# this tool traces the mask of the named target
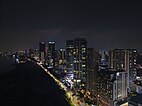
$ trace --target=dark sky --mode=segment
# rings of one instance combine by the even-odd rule
[[[142,41],[142,4],[134,0],[125,2],[124,0],[121,2],[118,0],[112,0],[114,1],[106,0],[63,0],[65,1],[57,0],[48,0],[44,1],[38,0],[27,0],[29,1],[23,0],[1,0],[0,3],[0,50],[21,50],[38,47],[38,43],[41,41],[49,42],[47,41],[55,41],[57,45],[56,48],[65,48],[65,40],[69,39],[73,39],[77,37],[83,37],[87,38],[88,46],[101,49],[124,48],[134,48],[141,49]]]

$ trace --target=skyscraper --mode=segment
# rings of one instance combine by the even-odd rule
[[[55,42],[49,42],[48,45],[48,61],[47,59],[48,62],[47,63],[49,68],[55,69]]]
[[[110,68],[117,70],[125,70],[128,74],[128,88],[130,84],[131,83],[135,80],[136,76],[136,66],[137,54],[137,50],[135,49],[126,49],[128,50],[122,49],[113,49],[115,50],[110,50],[109,53],[110,59],[109,64]]]
[[[59,52],[59,69],[66,69],[66,56],[65,49],[60,49]]]
[[[39,45],[39,58],[42,63],[46,62],[45,61],[46,54],[45,49],[45,42],[40,42]]]
[[[86,82],[86,78],[87,66],[87,43],[86,39],[82,38],[76,38],[78,39],[71,40],[67,40],[66,45],[67,62],[67,67],[68,71],[72,71],[73,73],[74,79],[75,79],[77,83],[75,84],[79,85],[82,84],[83,86]]]
[[[73,73],[74,69],[74,54],[73,56],[74,50],[74,41],[72,40],[67,40],[66,43],[66,55],[67,67],[67,71]]]
[[[125,68],[125,50],[123,49],[113,49],[115,50],[110,50],[109,53],[110,59],[109,63],[109,67],[116,70],[124,70]]]
[[[128,73],[128,79],[129,77],[128,81],[129,80],[128,86],[131,87],[131,83],[134,83],[132,82],[136,80],[136,69],[137,65],[136,67],[137,57],[137,50],[135,49],[128,49],[126,50],[125,51],[125,67],[124,71],[125,69]]]
[[[76,39],[74,41],[74,53],[73,51],[74,59],[74,77],[77,81],[78,82],[82,82],[80,83],[85,84],[86,83],[86,79],[87,67],[87,43],[86,39],[80,38]]]
[[[55,64],[54,68],[55,72],[59,74],[59,54],[58,50],[55,50],[55,55],[54,60],[55,58],[54,62]]]
[[[101,51],[100,56],[100,65],[107,66],[108,66],[108,58],[109,60],[108,55],[106,51]]]
[[[99,50],[97,50],[93,48],[88,48],[87,51],[87,89],[94,94],[96,93],[96,87],[97,79],[97,75],[99,68],[99,56],[100,58],[99,54]]]

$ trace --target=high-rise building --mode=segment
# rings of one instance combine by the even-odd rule
[[[142,52],[138,52],[137,55],[137,64],[142,64]]]
[[[106,51],[105,52],[104,50],[100,52],[100,65],[108,66],[108,58],[109,60],[108,56],[109,57]]]
[[[123,49],[113,49],[115,50],[110,50],[109,53],[110,59],[109,63],[109,67],[116,70],[124,70],[125,68],[125,50]]]
[[[55,72],[59,74],[59,54],[58,50],[55,50],[55,61],[54,59],[55,63],[55,67],[54,68]]]
[[[76,80],[78,86],[79,85],[81,84],[83,87],[86,82],[86,78],[87,66],[87,43],[86,39],[82,38],[78,38],[73,40],[69,40],[66,42],[66,46],[67,62],[67,67],[68,71],[72,71],[73,73],[74,80]]]
[[[125,69],[123,70],[126,70],[128,74],[128,81],[129,81],[128,85],[130,88],[132,83],[134,83],[132,82],[136,80],[136,70],[137,66],[136,65],[137,57],[137,53],[136,49],[129,49],[125,50]]]
[[[115,70],[125,70],[128,74],[128,88],[131,82],[132,83],[136,78],[136,63],[137,53],[136,49],[126,49],[128,50],[122,49],[113,49],[115,50],[110,50],[109,53],[110,59],[109,64],[110,68],[114,69]]]
[[[81,84],[85,84],[86,83],[86,79],[87,75],[86,77],[87,71],[87,43],[86,39],[80,38],[76,39],[74,41],[74,53],[73,51],[74,57],[74,78],[78,81],[76,82],[81,82]]]
[[[99,68],[99,56],[100,58],[99,54],[99,50],[97,50],[93,48],[88,48],[87,51],[87,91],[88,89],[91,93],[96,94],[96,87],[97,79],[97,75]]]
[[[46,54],[45,49],[45,42],[40,42],[39,45],[39,58],[42,63],[46,62],[45,61]]]
[[[125,99],[126,97],[127,99],[127,72],[125,71],[104,70],[100,70],[98,73],[97,84],[97,102],[98,106],[100,105],[101,106],[117,106],[116,104],[120,103],[118,102]]]
[[[66,56],[65,49],[60,49],[59,52],[59,69],[66,69]]]
[[[55,42],[49,42],[48,45],[48,57],[47,62],[48,60],[47,65],[48,63],[48,68],[56,69],[55,68]]]
[[[140,51],[137,55],[137,67],[136,71],[137,69],[136,75],[137,79],[142,80],[142,53]]]
[[[67,71],[68,71],[73,73],[74,67],[74,54],[73,56],[74,50],[74,41],[72,40],[67,40],[66,43],[66,53],[67,67]]]

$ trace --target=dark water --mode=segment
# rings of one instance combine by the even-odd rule
[[[27,64],[22,64],[16,65],[10,64],[10,61],[7,62],[7,60],[3,59],[4,60],[3,64],[2,61],[0,63],[4,65],[1,65],[1,69],[3,69],[3,71],[1,71],[0,78],[0,106],[69,106],[69,104],[65,99],[65,97],[63,91],[60,89],[59,88],[51,77],[46,74],[41,68],[33,63],[29,62],[25,63]]]
[[[9,56],[0,56],[0,74],[3,73],[9,72],[10,70],[14,69],[15,65],[14,66],[14,61],[15,59],[13,57]]]

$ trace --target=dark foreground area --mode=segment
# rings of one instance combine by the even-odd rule
[[[38,66],[35,64],[31,62],[27,62],[24,64],[18,64],[15,68],[10,71],[6,73],[0,74],[0,106],[69,106],[69,104],[66,100],[64,94],[60,88],[59,88],[51,77]]]

